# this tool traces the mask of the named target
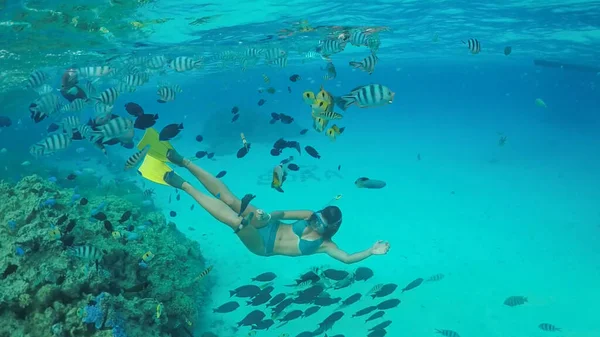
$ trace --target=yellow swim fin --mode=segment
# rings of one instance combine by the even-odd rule
[[[144,160],[138,169],[139,174],[146,179],[159,184],[165,185],[169,185],[164,181],[164,177],[167,172],[174,171],[166,163],[148,154],[144,158]]]
[[[137,145],[138,150],[142,151],[146,146],[150,146],[149,147],[148,155],[153,157],[158,160],[164,162],[168,162],[167,155],[167,151],[175,148],[167,141],[159,141],[159,133],[153,128],[148,128],[145,132],[143,137]]]

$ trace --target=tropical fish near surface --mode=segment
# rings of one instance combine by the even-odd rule
[[[276,166],[275,166],[273,170],[271,187],[279,192],[283,193],[284,192],[282,188],[283,184],[285,181],[287,177],[287,173],[285,168],[285,164],[280,164]]]

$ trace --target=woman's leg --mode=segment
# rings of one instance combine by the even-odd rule
[[[184,182],[181,188],[192,197],[207,211],[216,219],[228,226],[237,233],[242,241],[250,251],[259,254],[264,251],[264,246],[261,238],[256,228],[247,225],[238,231],[244,220],[244,218],[240,217],[227,205],[223,201],[211,197],[203,193],[196,189],[188,183]]]
[[[234,212],[239,213],[241,206],[241,200],[235,196],[223,182],[205,170],[189,161],[185,166],[204,186],[213,196],[217,197],[230,207]],[[251,212],[256,212],[256,207],[249,205],[241,216],[245,216]]]
[[[240,212],[241,206],[241,200],[236,197],[223,182],[208,172],[197,165],[193,164],[190,160],[183,157],[174,150],[169,150],[166,157],[172,162],[179,166],[187,168],[203,185],[211,194],[219,199],[232,209],[236,214]],[[249,205],[241,215],[245,217],[251,212],[255,212],[257,208],[251,205]]]
[[[195,200],[217,220],[227,225],[235,231],[242,222],[243,218],[239,216],[223,202],[221,200],[210,197],[196,189],[185,181],[182,185],[182,189],[195,199]]]

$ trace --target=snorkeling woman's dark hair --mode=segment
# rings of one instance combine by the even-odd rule
[[[342,223],[342,213],[338,206],[326,206],[321,212],[323,219],[327,222],[327,226],[322,236],[324,240],[329,240],[336,234],[340,227]]]

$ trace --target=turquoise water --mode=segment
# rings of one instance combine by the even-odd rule
[[[450,329],[463,336],[543,336],[588,337],[600,335],[596,314],[600,309],[598,241],[600,237],[598,136],[600,15],[597,1],[550,1],[542,5],[532,1],[511,1],[498,5],[455,1],[407,2],[379,1],[370,5],[339,2],[262,2],[242,5],[223,1],[216,6],[156,3],[126,13],[109,22],[101,9],[99,25],[114,25],[168,17],[174,20],[137,31],[121,34],[111,26],[111,36],[101,38],[105,52],[78,42],[74,38],[98,38],[98,33],[56,29],[74,37],[62,56],[47,56],[48,50],[30,51],[18,57],[3,57],[1,111],[14,122],[10,127],[0,129],[0,178],[11,182],[32,173],[47,178],[57,169],[64,172],[79,170],[86,179],[118,190],[121,181],[129,181],[142,189],[155,188],[154,204],[191,239],[199,241],[204,257],[212,264],[210,296],[197,305],[210,309],[230,300],[228,291],[250,282],[250,278],[268,270],[278,273],[274,293],[290,290],[283,286],[316,265],[348,270],[365,265],[375,272],[374,279],[333,292],[342,298],[371,289],[375,284],[393,282],[402,287],[417,278],[443,273],[446,278],[391,297],[403,300],[383,318],[393,320],[386,336],[435,336],[435,329]],[[184,131],[171,143],[187,157],[200,150],[216,151],[215,160],[201,159],[194,162],[214,174],[226,169],[224,181],[236,195],[257,194],[253,204],[266,210],[320,209],[338,194],[344,195],[336,204],[343,210],[344,222],[334,241],[349,253],[367,249],[378,239],[391,242],[391,252],[348,267],[323,255],[300,257],[263,257],[250,254],[229,228],[216,221],[187,195],[176,201],[174,189],[151,184],[132,172],[122,173],[122,165],[133,152],[117,145],[108,147],[108,159],[85,141],[51,157],[36,159],[29,155],[28,148],[44,136],[50,119],[34,125],[26,108],[36,95],[19,84],[38,67],[54,75],[51,84],[58,88],[60,73],[71,64],[94,65],[115,55],[112,66],[123,66],[137,41],[136,55],[202,56],[207,61],[203,69],[153,76],[149,83],[118,98],[113,113],[126,117],[123,104],[136,101],[149,113],[158,113],[157,130],[170,123],[184,123]],[[346,63],[366,57],[368,49],[351,46],[332,57],[338,78],[323,82],[323,60],[302,61],[302,53],[319,41],[319,33],[299,33],[284,39],[260,40],[303,19],[314,25],[390,26],[391,31],[380,33],[379,62],[373,75],[350,69]],[[392,105],[369,109],[350,108],[338,124],[347,130],[334,142],[313,131],[310,110],[300,96],[304,90],[318,91],[321,84],[334,95],[342,95],[357,86],[371,83],[385,84],[397,94]],[[240,52],[249,47],[264,48],[279,47],[289,52],[289,65],[282,69],[260,64],[242,71],[240,65],[223,66],[215,55],[228,51]],[[195,336],[209,330],[220,336],[247,336],[249,328],[232,329],[252,308],[244,306],[230,314],[204,314],[194,328]],[[365,298],[343,311],[347,314],[327,334],[363,337],[372,325],[350,315],[376,301]],[[280,328],[257,332],[257,336],[295,335],[314,328],[337,307],[333,306]],[[291,172],[282,194],[269,187],[272,167],[291,154],[301,171]],[[279,158],[268,153],[279,136],[315,147],[323,157],[319,160],[287,148]],[[161,80],[180,85],[183,91],[173,103],[157,104],[156,87]],[[357,189],[353,181],[362,176],[387,181],[382,190]],[[20,47],[19,34],[32,34],[39,29],[35,25],[21,33],[2,29],[8,45],[0,47],[12,53],[10,43]],[[246,158],[235,158],[241,131],[253,145]],[[296,121],[289,125],[269,124],[270,112],[290,114]],[[460,41],[475,37],[483,44],[481,53],[473,56]],[[502,304],[508,296],[526,296],[529,303],[512,308]],[[533,59],[561,62],[563,68],[534,67]],[[202,26],[190,26],[188,17],[207,17],[219,15]],[[560,332],[545,332],[537,326],[546,322],[561,328]],[[240,120],[231,124],[231,107],[240,107]],[[196,187],[201,187],[187,171],[175,170]],[[570,63],[585,66],[584,72],[568,70]],[[275,94],[257,92],[261,88],[275,87]],[[296,73],[303,78],[294,84],[287,78]],[[35,2],[41,8],[59,8],[46,2]],[[8,11],[2,12],[2,20],[16,20]],[[105,2],[89,3],[108,12]],[[7,4],[6,8],[19,12],[21,6]],[[506,46],[513,47],[510,56],[502,53]],[[91,113],[89,106],[80,116],[87,118]],[[256,104],[260,98],[268,100],[264,107]],[[194,139],[199,134],[206,138],[201,144]],[[311,129],[305,136],[298,135],[303,128]],[[536,104],[536,99],[544,100],[546,108]],[[110,13],[122,13],[112,5]],[[136,140],[144,131],[136,130]]]

